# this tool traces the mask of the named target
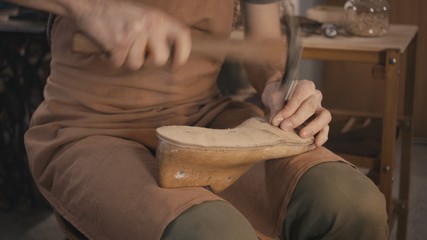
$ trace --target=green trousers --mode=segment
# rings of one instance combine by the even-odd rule
[[[346,164],[338,162],[318,164],[306,172],[299,181],[293,194],[290,202],[280,238],[288,240],[306,239],[381,240],[388,238],[387,216],[384,197],[372,181],[357,170]],[[226,240],[246,240],[257,239],[254,229],[241,213],[230,204],[220,201],[210,201],[191,207],[168,225],[163,234],[162,239],[187,240],[215,240],[219,239]]]

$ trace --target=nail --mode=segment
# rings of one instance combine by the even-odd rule
[[[293,129],[293,125],[292,122],[286,120],[286,121],[281,122],[281,125],[280,125],[283,130],[291,130]]]
[[[283,120],[283,118],[279,118],[281,117],[277,118],[274,118],[272,122],[273,125],[277,127],[280,125]]]
[[[311,129],[307,129],[301,132],[301,137],[306,138],[313,136],[313,131]]]

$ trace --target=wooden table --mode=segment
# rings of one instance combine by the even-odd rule
[[[345,155],[344,157],[359,166],[370,168],[375,168],[379,170],[378,187],[385,196],[389,213],[390,230],[397,218],[397,239],[406,239],[408,211],[412,133],[413,102],[415,74],[416,46],[418,27],[406,25],[391,25],[390,32],[387,36],[379,38],[339,37],[331,39],[316,35],[305,37],[303,44],[304,48],[302,58],[307,59],[358,62],[369,63],[373,65],[373,73],[375,78],[382,78],[384,83],[384,102],[382,116],[383,123],[380,161],[361,156]],[[398,198],[392,198],[394,167],[396,159],[395,153],[396,145],[396,127],[398,123],[401,136],[402,149],[400,158],[401,162],[399,189]],[[403,114],[398,117],[398,105],[399,81],[404,81]],[[399,74],[402,60],[405,53],[407,57],[406,73]],[[364,113],[354,113],[347,111],[340,111],[348,114],[363,115]]]

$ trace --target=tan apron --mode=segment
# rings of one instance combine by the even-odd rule
[[[232,186],[218,196],[203,188],[167,189],[159,188],[156,181],[157,173],[157,163],[153,155],[157,142],[155,128],[165,125],[192,125],[212,127],[232,127],[249,117],[262,115],[261,110],[251,104],[233,102],[219,95],[215,82],[221,63],[192,55],[187,65],[176,70],[144,68],[136,72],[113,69],[95,55],[71,53],[70,42],[71,36],[78,29],[68,18],[57,18],[52,28],[52,69],[45,90],[45,99],[32,118],[31,126],[25,137],[31,171],[41,192],[57,211],[87,236],[96,239],[159,239],[167,224],[192,205],[211,200],[224,200],[230,202],[245,215],[262,237],[278,237],[286,212],[286,208],[298,179],[310,166],[327,161],[334,161],[340,158],[323,148],[292,158],[265,162],[257,165]],[[139,0],[145,3],[161,9],[191,26],[194,35],[209,35],[228,37],[232,29],[234,0],[205,0],[201,1],[187,0]]]

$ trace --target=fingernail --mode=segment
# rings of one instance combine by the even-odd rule
[[[283,118],[273,118],[272,124],[277,127],[278,126],[280,125],[283,120]]]
[[[301,137],[306,138],[311,137],[313,135],[313,131],[309,129],[307,129],[301,132]]]
[[[289,130],[293,129],[293,125],[292,122],[288,121],[283,121],[280,126],[282,126],[280,127],[284,130]]]

